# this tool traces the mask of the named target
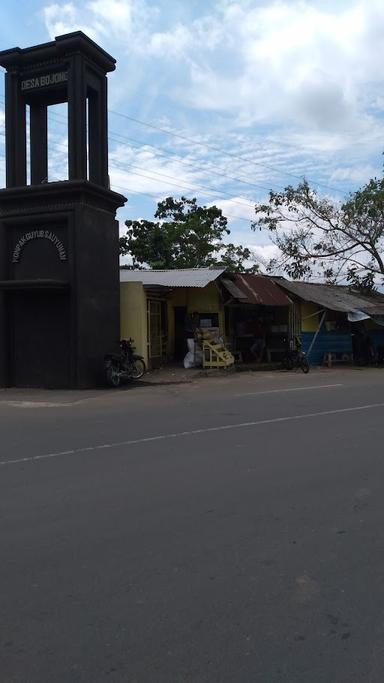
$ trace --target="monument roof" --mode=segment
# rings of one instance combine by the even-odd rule
[[[13,66],[27,67],[40,65],[55,59],[64,59],[70,56],[75,52],[79,52],[88,57],[88,59],[96,64],[106,71],[113,71],[115,68],[116,60],[81,31],[76,31],[71,33],[58,36],[53,41],[26,48],[15,47],[7,50],[0,51],[0,65],[7,69]]]

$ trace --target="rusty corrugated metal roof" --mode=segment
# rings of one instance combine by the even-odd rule
[[[281,277],[274,279],[282,288],[306,301],[311,302],[328,309],[347,313],[354,311],[361,311],[371,315],[384,315],[384,301],[382,296],[378,295],[367,296],[350,290],[345,286],[306,282],[300,281],[288,281]]]
[[[227,278],[221,280],[231,294],[235,298],[241,303],[269,306],[289,306],[291,302],[287,295],[276,284],[271,278],[255,274],[245,273],[243,274],[234,274],[231,278],[229,287],[226,283]],[[233,295],[237,292],[240,292],[235,296]]]
[[[220,281],[231,295],[231,297],[240,301],[244,300],[244,303],[247,303],[247,298],[245,294],[238,288],[233,280],[226,277],[221,277]]]

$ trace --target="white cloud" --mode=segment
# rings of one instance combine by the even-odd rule
[[[96,17],[100,18],[108,24],[116,25],[120,27],[120,30],[124,29],[131,28],[133,21],[133,7],[132,2],[119,0],[95,0],[87,3],[87,9],[94,13]]]
[[[214,200],[207,202],[210,207],[214,205],[222,210],[224,216],[228,217],[228,224],[230,229],[235,222],[236,226],[240,220],[248,227],[250,226],[250,222],[255,219],[254,205],[251,201],[247,202],[246,198],[237,196],[231,197],[227,199],[224,199],[218,195]]]
[[[48,6],[43,9],[43,12],[46,26],[51,38],[76,30],[82,30],[93,39],[97,39],[97,33],[96,26],[81,20],[79,16],[78,8],[72,3],[59,4],[55,3]]]
[[[190,72],[192,87],[189,94],[189,103],[197,107],[236,113],[246,121],[270,121],[293,120],[325,130],[336,130],[354,127],[364,98],[368,83],[383,80],[380,66],[384,53],[382,34],[384,27],[384,5],[374,0],[337,5],[331,11],[308,2],[275,2],[259,7],[252,3],[227,3],[217,14],[217,23],[221,28],[221,43],[232,48],[227,58],[238,66],[227,73],[225,59],[222,69],[211,59],[209,50],[204,50],[204,44],[209,44],[209,34],[205,34],[205,41],[200,40]],[[196,39],[201,38],[199,28],[191,27]]]
[[[330,178],[330,182],[349,181],[353,183],[353,185],[358,186],[366,181],[367,178],[373,178],[377,173],[378,169],[370,164],[363,164],[349,167],[338,167],[333,170]]]
[[[192,166],[176,157],[165,158],[156,155],[150,146],[142,146],[141,148],[131,147],[127,144],[116,145],[109,155],[111,181],[112,187],[128,189],[134,188],[136,192],[151,193],[162,198],[168,195],[174,195],[199,196],[203,202],[208,203],[208,199],[215,193],[208,188],[206,173],[204,169]],[[216,185],[220,184],[220,180]]]
[[[146,45],[147,54],[151,54],[155,57],[166,58],[172,58],[179,57],[183,55],[187,57],[188,53],[192,46],[192,35],[187,27],[180,24],[178,24],[171,33],[167,32],[156,32],[152,34],[149,41]]]
[[[278,248],[275,245],[266,244],[262,245],[247,245],[253,255],[255,262],[260,264],[262,271],[266,271],[270,261],[279,257],[280,253]],[[276,275],[277,273],[273,273]]]
[[[167,98],[199,110],[212,111],[236,118],[237,124],[247,127],[255,123],[282,125],[342,136],[347,132],[355,134],[364,132],[374,117],[371,109],[380,105],[380,94],[384,79],[381,66],[384,56],[384,4],[379,0],[341,0],[330,5],[312,0],[275,0],[261,5],[255,0],[219,0],[207,4],[205,13],[183,22],[179,14],[173,19],[172,8],[165,17],[153,0],[93,0],[82,5],[53,3],[44,9],[45,23],[51,36],[81,28],[93,37],[125,55],[129,69],[128,81],[137,79],[136,68],[147,85],[146,100],[165,89]],[[159,60],[168,62],[167,71],[159,72]],[[148,67],[149,62],[153,71],[152,80]],[[154,79],[159,81],[157,90]]]
[[[129,152],[129,146],[111,144],[111,175],[113,184],[162,197],[166,194],[200,195],[196,185],[206,185],[227,191],[230,196],[201,192],[200,198],[203,203],[220,202],[233,215],[248,216],[250,210],[236,202],[252,204],[266,196],[269,188],[280,189],[289,183],[295,184],[304,176],[328,193],[347,190],[379,172],[384,131],[382,59],[384,55],[384,5],[381,0],[219,0],[211,0],[205,4],[160,0],[86,0],[76,3],[55,1],[44,9],[44,21],[51,37],[67,31],[82,29],[118,59],[118,70],[109,80],[109,107],[128,114],[128,120],[110,116],[110,130],[177,152],[191,163],[190,167],[176,160],[155,158],[145,146]],[[208,144],[207,148],[134,123],[129,115]],[[142,169],[127,169],[127,162],[141,165]],[[239,179],[244,183],[223,178],[224,174]]]
[[[43,10],[44,18],[47,28],[52,38],[60,34],[76,30],[82,30],[95,40],[117,40],[121,43],[129,42],[131,38],[141,38],[141,34],[150,16],[145,0],[93,0],[81,6],[70,3],[61,4],[57,3],[46,6]],[[156,16],[156,9],[152,8],[151,16]]]

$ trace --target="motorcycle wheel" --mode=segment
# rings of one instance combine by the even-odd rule
[[[300,366],[304,374],[307,374],[309,371],[310,367],[307,359],[306,358],[302,358],[300,362]]]
[[[134,359],[131,364],[130,371],[130,377],[133,379],[140,379],[144,374],[146,370],[145,361],[139,358],[138,359]]]
[[[118,369],[113,365],[111,365],[106,368],[106,378],[108,385],[117,388],[120,384],[120,373]]]

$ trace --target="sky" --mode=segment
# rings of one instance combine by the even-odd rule
[[[39,0],[2,0],[0,7],[1,49],[32,46],[67,32],[82,30],[117,59],[117,70],[109,75],[109,153],[111,188],[128,196],[128,203],[118,214],[122,234],[125,219],[153,218],[157,202],[168,196],[196,196],[200,204],[219,206],[228,218],[232,241],[250,247],[263,266],[276,251],[267,234],[251,231],[255,203],[266,200],[270,189],[279,190],[306,177],[318,192],[340,202],[372,177],[382,174],[384,82],[384,3],[380,0],[94,0],[87,2],[46,2]],[[65,178],[66,115],[64,105],[52,108],[49,119],[50,180]],[[4,82],[0,73],[0,185],[4,187]]]

